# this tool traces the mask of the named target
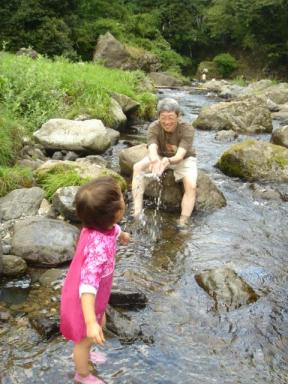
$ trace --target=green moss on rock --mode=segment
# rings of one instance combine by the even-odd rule
[[[222,154],[216,165],[220,169],[229,176],[239,177],[248,180],[257,180],[286,181],[288,178],[288,151],[286,148],[269,143],[252,140],[248,140],[246,141],[232,146]]]

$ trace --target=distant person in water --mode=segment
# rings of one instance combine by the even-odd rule
[[[194,136],[194,129],[192,125],[182,121],[180,115],[180,107],[177,101],[172,98],[164,98],[157,104],[158,119],[149,126],[148,131],[148,156],[135,164],[133,168],[132,193],[134,202],[134,218],[139,217],[142,211],[144,188],[145,188],[144,177],[145,172],[151,172],[157,176],[161,176],[166,169],[172,169],[174,173],[175,181],[183,181],[184,192],[181,204],[181,214],[177,225],[178,229],[184,229],[188,222],[193,210],[195,204],[197,173],[197,164],[195,152],[192,147]]]
[[[115,264],[115,256],[117,239],[123,244],[127,244],[130,238],[129,234],[122,231],[116,223],[122,219],[125,209],[125,204],[121,190],[116,181],[111,177],[101,177],[81,187],[76,195],[76,212],[83,225],[76,251],[64,282],[61,298],[61,319],[60,326],[63,336],[75,343],[73,355],[76,369],[75,381],[84,384],[100,384],[104,382],[89,372],[89,360],[95,363],[105,362],[105,356],[99,352],[91,352],[90,350],[93,344],[104,345],[105,339],[103,331],[105,324],[105,311],[109,298],[112,285],[112,280]]]

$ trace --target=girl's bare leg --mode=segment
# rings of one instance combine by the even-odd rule
[[[77,373],[84,377],[89,375],[90,371],[89,370],[89,355],[90,349],[92,345],[93,344],[89,338],[86,338],[75,344],[74,349],[73,356]]]

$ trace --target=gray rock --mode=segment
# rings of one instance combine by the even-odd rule
[[[51,158],[54,160],[63,160],[64,158],[64,154],[60,151],[55,151],[52,156]]]
[[[16,189],[6,195],[2,198],[0,198],[0,222],[23,217],[28,216],[36,215],[42,201],[44,197],[44,192],[41,188],[37,187],[33,187],[31,188],[26,188]]]
[[[287,148],[288,148],[288,125],[284,126],[281,126],[273,130],[271,140],[272,143],[283,146]]]
[[[135,146],[121,150],[119,154],[119,162],[122,175],[123,174],[127,175],[131,175],[133,171],[133,165],[138,161],[139,161],[147,155],[147,145],[145,144],[140,144]]]
[[[112,128],[120,131],[124,130],[126,126],[127,120],[127,118],[125,114],[124,114],[120,105],[115,99],[111,98],[110,108],[109,109],[109,113],[113,119]]]
[[[49,287],[48,288],[55,284],[55,282],[56,282],[62,278],[65,273],[66,272],[61,269],[51,268],[42,274],[39,279],[40,284],[45,287]]]
[[[66,187],[60,188],[56,191],[53,197],[52,202],[53,208],[67,219],[75,222],[79,222],[79,220],[76,214],[75,199],[76,194],[79,188],[78,186],[69,186],[71,187]]]
[[[245,281],[232,270],[227,268],[220,268],[200,273],[195,275],[195,278],[200,287],[204,289],[215,301],[215,310],[219,312],[224,311],[231,311],[240,308],[241,306],[253,303],[258,300],[259,296]]]
[[[78,239],[79,231],[76,227],[58,220],[38,217],[34,218],[27,218],[24,220],[17,222],[14,227],[14,235],[12,241],[12,253],[23,258],[27,261],[36,264],[46,266],[54,266],[71,260],[73,256],[77,239]]]
[[[75,163],[79,162],[83,164],[87,163],[90,164],[95,164],[98,166],[102,167],[106,167],[108,163],[106,159],[99,155],[89,155],[84,158],[78,158]],[[119,132],[112,130],[115,132],[120,136]],[[108,131],[110,130],[108,129],[107,129]]]
[[[120,136],[119,130],[118,132],[116,129],[114,129],[107,127],[106,129],[111,141],[111,144],[112,146],[117,144],[119,140]],[[124,126],[126,126],[126,119],[125,122]],[[120,128],[121,130],[121,127]]]
[[[106,312],[107,320],[107,329],[113,333],[117,335],[122,343],[132,343],[138,340],[141,340],[148,343],[153,343],[153,337],[144,335],[142,330],[140,326],[126,314],[119,312],[114,309],[108,304]]]
[[[39,318],[34,317],[30,317],[29,319],[30,323],[34,329],[38,332],[41,337],[46,340],[51,340],[53,336],[54,337],[58,336],[60,334],[59,325],[59,318],[57,317],[49,317],[51,318],[43,317],[37,317]]]
[[[51,119],[43,125],[40,129],[33,134],[35,139],[39,141],[45,148],[52,150],[61,150],[65,149],[69,151],[82,151],[98,153],[103,153],[111,145],[111,141],[106,129],[101,120],[94,119],[92,120],[78,121],[63,119]]]
[[[64,160],[73,161],[74,161],[79,157],[78,154],[72,151],[68,151],[64,158]]]
[[[104,35],[100,35],[98,39],[93,59],[94,62],[99,62],[104,65],[108,67],[126,69],[132,70],[135,69],[142,69],[143,71],[150,72],[159,69],[161,65],[159,60],[156,55],[152,54],[149,52],[129,47],[126,45],[124,45],[113,36],[110,32],[106,32]]]
[[[272,112],[278,112],[280,109],[279,105],[275,103],[271,100],[268,98],[266,102],[267,102],[267,105],[271,113]]]
[[[156,87],[157,87],[178,88],[184,85],[184,82],[181,80],[171,75],[164,72],[150,72],[148,76],[154,83]]]
[[[46,158],[47,159],[44,153],[44,147],[41,147],[43,146],[38,144],[34,144],[28,143],[30,144],[27,144],[21,149],[19,153],[19,157],[22,159],[34,160],[35,161],[37,160],[46,161]]]
[[[138,309],[143,308],[146,306],[147,302],[147,298],[143,293],[136,289],[131,287],[121,287],[115,288],[113,287],[110,297],[109,302],[110,305],[114,307],[118,307],[128,309]]]
[[[31,169],[32,171],[35,170],[41,166],[44,162],[41,160],[37,160],[23,159],[21,160],[17,160],[16,164],[22,167],[25,167]]]
[[[239,86],[234,84],[230,84],[226,86],[224,86],[222,87],[220,93],[219,92],[219,97],[229,100],[235,99],[241,95],[242,95],[245,89],[245,87]]]
[[[279,200],[279,202],[282,198],[282,196],[280,192],[268,186],[261,186],[255,183],[252,183],[249,187],[253,192],[253,197],[257,199],[258,198],[260,198],[264,200]]]
[[[232,130],[239,133],[257,133],[272,132],[272,121],[270,112],[265,101],[261,98],[254,96],[241,99],[241,100],[229,102],[223,102],[202,108],[197,118],[193,123],[193,126],[199,129],[220,131],[221,130]]]
[[[233,141],[238,138],[239,135],[234,131],[232,130],[221,130],[223,131],[218,131],[215,135],[215,139],[222,142],[229,142]]]
[[[140,104],[129,97],[125,95],[113,92],[111,96],[112,96],[112,98],[116,100],[121,107],[122,110],[126,116],[131,114],[138,110],[140,106]]]
[[[12,255],[4,255],[2,256],[3,266],[3,274],[7,276],[14,276],[21,275],[25,273],[27,269],[27,264],[25,260],[20,257]]]
[[[176,183],[174,178],[173,171],[167,170],[161,179],[161,183],[154,179],[148,180],[147,181],[145,189],[145,195],[151,202],[153,206],[158,197],[161,196],[160,204],[160,208],[166,211],[178,211],[180,210],[183,193],[183,187],[182,183]],[[226,204],[226,200],[223,194],[216,186],[209,177],[209,176],[202,171],[199,171],[198,174],[196,194],[195,211],[205,211],[207,212],[224,207]]]

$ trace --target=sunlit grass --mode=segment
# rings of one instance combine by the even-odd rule
[[[31,170],[27,168],[15,166],[11,168],[7,167],[0,167],[0,197],[4,196],[11,191],[18,188],[29,188],[33,186],[34,179]]]

